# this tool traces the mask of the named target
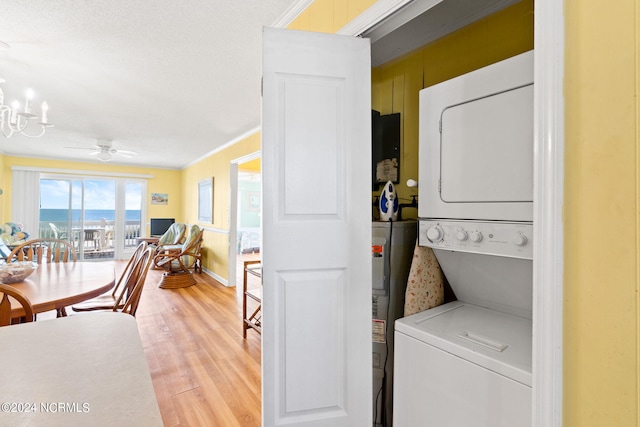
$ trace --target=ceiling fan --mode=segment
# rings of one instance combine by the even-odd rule
[[[130,158],[137,154],[137,152],[113,148],[111,140],[98,140],[94,147],[66,147],[64,148],[87,150],[93,150],[89,155],[94,155],[101,161],[106,162],[112,159],[113,155],[119,155],[123,157]]]

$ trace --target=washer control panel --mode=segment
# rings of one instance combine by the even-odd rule
[[[419,235],[418,242],[420,246],[427,246],[435,249],[439,249],[527,259],[533,259],[533,246],[532,242],[533,228],[532,223],[524,222],[471,221],[426,219],[419,219]]]

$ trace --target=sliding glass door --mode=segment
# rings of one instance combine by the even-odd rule
[[[135,249],[145,216],[143,201],[146,193],[146,181],[123,178],[99,177],[66,177],[61,175],[43,174],[40,180],[40,216],[39,233],[40,237],[53,237],[67,240],[73,244],[78,254],[79,259],[87,260],[96,259],[125,259]]]

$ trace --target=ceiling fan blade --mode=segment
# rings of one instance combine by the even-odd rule
[[[70,149],[88,150],[97,150],[97,148],[93,147],[65,147],[63,148]]]

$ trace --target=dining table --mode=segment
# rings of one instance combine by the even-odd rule
[[[93,312],[80,315],[0,327],[0,362],[3,368],[2,379],[0,383],[0,426],[33,426],[62,427],[77,426],[106,427],[116,426],[161,427],[163,424],[149,369],[135,318],[125,313],[107,312]]]
[[[105,293],[115,286],[115,263],[111,261],[76,261],[63,263],[42,263],[38,265],[34,272],[23,281],[7,284],[18,290],[29,299],[33,307],[34,314],[61,309],[90,299]],[[11,317],[18,318],[24,316],[24,310],[20,304],[12,304]]]

